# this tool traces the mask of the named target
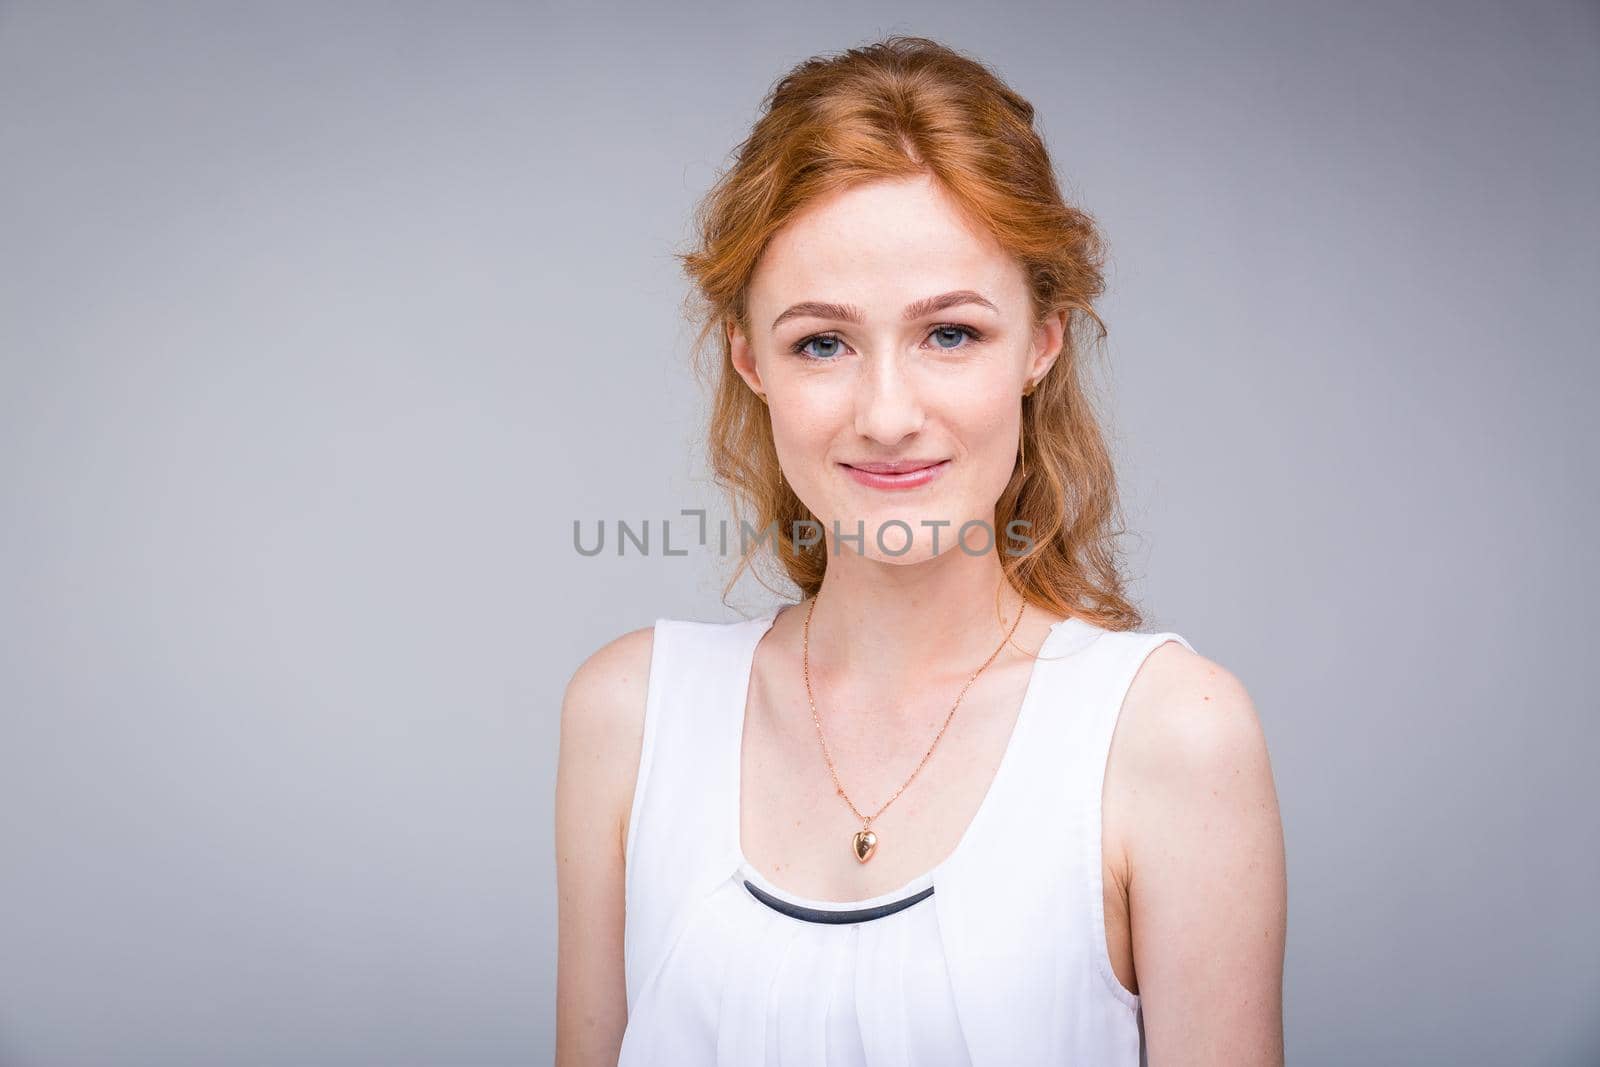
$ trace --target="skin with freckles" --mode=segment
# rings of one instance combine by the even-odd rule
[[[954,532],[971,519],[988,522],[1016,467],[1023,391],[1060,359],[1066,325],[1060,314],[1035,320],[1023,269],[925,177],[859,185],[811,205],[778,232],[764,251],[746,294],[747,322],[726,324],[732,366],[754,392],[763,393],[784,478],[824,527],[867,536],[830,554],[820,593],[780,612],[755,649],[740,747],[739,844],[750,864],[790,895],[846,902],[890,893],[944,861],[956,848],[987,792],[1010,738],[1039,646],[1056,617],[1027,604],[1005,580],[997,553],[957,549]],[[1171,641],[1151,652],[1129,686],[1110,747],[1103,796],[1104,941],[1115,981],[1140,995],[1150,1064],[1274,1065],[1283,1063],[1281,987],[1287,903],[1281,826],[1263,732],[1247,691],[1225,668]],[[625,841],[640,755],[653,632],[647,627],[612,640],[578,668],[563,698],[556,823],[560,918],[557,1063],[615,1063],[626,1021],[623,958]],[[808,656],[818,715],[841,780],[859,809],[872,813],[906,786],[875,821],[880,850],[864,865],[847,848],[860,823],[838,794],[820,750],[802,669],[803,619],[814,604]],[[913,488],[872,488],[852,476],[846,465],[907,459],[948,461],[935,479]],[[911,539],[891,527],[880,547],[874,532],[893,519],[910,525]],[[919,772],[906,782],[944,724],[947,730]],[[1013,643],[1002,644],[1020,610]]]
[[[1059,354],[1065,324],[1058,314],[1036,325],[1021,266],[980,229],[967,223],[930,178],[855,187],[818,204],[787,225],[772,241],[752,278],[747,306],[749,332],[729,323],[732,363],[754,390],[766,394],[783,475],[827,530],[867,531],[863,551],[871,560],[909,565],[925,562],[944,550],[967,520],[993,522],[993,508],[1016,467],[1024,386],[1043,377]],[[925,488],[892,492],[861,486],[840,465],[895,459],[950,460],[948,468]],[[914,535],[906,552],[903,531],[886,529],[881,547],[875,533],[892,518],[906,522]],[[950,306],[923,309],[906,318],[908,306],[954,293]],[[987,534],[974,529],[967,543],[975,550],[985,547]],[[846,542],[843,556],[859,550]]]

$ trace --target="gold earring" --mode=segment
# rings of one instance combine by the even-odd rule
[[[1026,426],[1024,418],[1022,429],[1019,435],[1019,478],[1026,479],[1025,448]],[[1030,381],[1021,394],[1025,398],[1033,394],[1037,386],[1037,381]]]

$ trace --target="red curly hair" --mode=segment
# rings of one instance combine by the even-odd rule
[[[1087,385],[1086,352],[1107,334],[1093,304],[1103,291],[1104,244],[1093,219],[1064,200],[1030,104],[978,61],[924,37],[897,35],[840,54],[809,58],[784,75],[764,100],[759,120],[695,212],[698,247],[677,255],[692,284],[687,314],[700,325],[693,346],[695,371],[713,392],[707,444],[712,475],[731,500],[735,516],[759,531],[774,527],[773,556],[804,597],[817,593],[827,564],[827,543],[797,545],[793,523],[816,518],[782,479],[766,408],[732,367],[725,321],[748,329],[746,293],[760,256],[775,234],[810,204],[845,189],[879,180],[930,176],[1020,264],[1027,279],[1035,325],[1054,314],[1067,313],[1063,351],[1035,391],[1022,400],[1027,478],[1015,473],[995,505],[992,529],[1003,532],[1013,520],[1024,520],[1033,545],[1024,555],[1000,554],[1005,575],[1026,601],[1055,614],[1077,616],[1112,630],[1138,629],[1143,617],[1125,594],[1116,542],[1120,512],[1112,463]],[[759,542],[745,550],[723,596],[760,550]],[[720,338],[717,360],[706,359],[707,340]]]

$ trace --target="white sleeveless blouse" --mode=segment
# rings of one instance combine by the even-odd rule
[[[640,763],[626,840],[625,972],[628,1019],[618,1064],[910,1067],[914,1065],[981,1067],[1061,1063],[1137,1067],[1143,1050],[1139,998],[1121,985],[1110,966],[1104,933],[1100,805],[1106,758],[1123,697],[1144,657],[1168,639],[1193,648],[1180,634],[1108,631],[1074,617],[1053,626],[1035,663],[1011,737],[980,808],[952,853],[938,866],[894,890],[866,900],[835,902],[801,898],[768,882],[743,856],[739,830],[740,747],[755,647],[777,616],[777,610],[741,623],[656,619]]]

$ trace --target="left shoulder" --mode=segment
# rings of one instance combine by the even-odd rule
[[[1127,690],[1113,737],[1106,782],[1107,861],[1132,929],[1143,933],[1132,940],[1137,991],[1149,1009],[1145,1032],[1152,1062],[1168,1049],[1185,1060],[1282,1065],[1282,979],[1287,910],[1286,864],[1282,828],[1266,743],[1254,704],[1242,681],[1221,665],[1171,640],[1149,650]]]
[[[1222,665],[1171,639],[1154,648],[1144,659],[1126,692],[1114,740],[1120,762],[1140,779],[1149,777],[1172,784],[1198,783],[1224,775],[1231,777],[1265,770],[1265,740],[1254,702],[1242,681]]]

